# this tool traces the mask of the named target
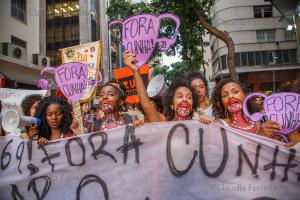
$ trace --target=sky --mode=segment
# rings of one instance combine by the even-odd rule
[[[162,60],[162,65],[166,65],[169,66],[173,63],[175,63],[181,61],[181,59],[177,53],[175,56],[168,56],[163,53]]]

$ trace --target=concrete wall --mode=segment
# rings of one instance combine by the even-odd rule
[[[40,17],[40,29],[39,27],[40,33],[40,54],[46,56],[46,51],[47,53],[46,46],[46,25],[47,13],[46,0],[40,0],[40,13],[39,11]]]
[[[104,78],[104,82],[106,82],[110,79],[112,74],[111,73],[110,64],[111,66],[110,59],[110,47],[111,49],[109,38],[108,21],[106,13],[106,9],[108,5],[108,0],[101,0],[99,1],[100,19],[100,38],[102,42],[102,51],[101,66]]]
[[[12,35],[27,42],[27,62],[30,63],[32,62],[32,54],[37,54],[40,52],[39,39],[39,11],[40,7],[39,0],[34,0],[26,1],[27,3],[26,23],[24,23],[11,16],[11,1],[7,0],[2,0],[0,3],[0,25],[1,29],[0,34],[0,43],[11,42],[11,35]]]
[[[80,39],[80,43],[83,44],[91,42],[92,38],[91,37],[91,0],[79,0],[80,11],[79,15],[79,21]]]

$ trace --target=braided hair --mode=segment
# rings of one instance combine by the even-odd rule
[[[245,94],[246,94],[246,90],[244,86],[241,82],[228,78],[220,80],[220,82],[216,84],[212,93],[211,98],[213,113],[212,111],[213,116],[217,119],[225,119],[226,117],[225,112],[225,108],[222,102],[221,93],[223,86],[227,84],[228,83],[235,83],[239,85]]]
[[[173,120],[175,116],[175,111],[171,109],[171,105],[173,104],[173,98],[175,94],[175,91],[180,87],[185,87],[189,89],[192,93],[192,97],[193,101],[192,109],[195,110],[197,109],[198,98],[199,98],[198,96],[193,89],[184,79],[180,78],[177,78],[173,80],[170,86],[167,91],[165,98],[164,112],[163,112],[164,114],[167,118],[167,120]],[[191,118],[193,116],[193,112],[191,112],[190,115]]]
[[[35,102],[36,104],[36,102],[41,100],[42,98],[42,96],[37,94],[32,94],[34,95],[29,95],[25,97],[24,98],[21,103],[22,111],[25,116],[30,116],[30,109]]]
[[[64,98],[55,96],[49,96],[41,100],[37,106],[36,117],[41,119],[41,124],[39,128],[38,126],[39,133],[39,137],[43,137],[49,140],[51,136],[51,129],[47,122],[46,117],[46,112],[49,105],[54,104],[59,105],[61,108],[63,114],[63,118],[59,128],[61,129],[61,133],[63,133],[63,134],[72,132],[70,128],[73,118],[71,112],[72,112],[72,108],[71,106]]]

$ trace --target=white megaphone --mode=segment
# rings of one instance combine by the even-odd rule
[[[167,88],[166,84],[165,83],[164,76],[160,74],[158,74],[150,81],[148,86],[147,88],[147,92],[149,97],[162,96],[166,92]]]
[[[3,111],[2,115],[1,124],[2,122],[2,127],[6,132],[10,133],[14,131],[19,127],[25,127],[26,125],[33,124],[37,124],[37,126],[40,126],[41,124],[41,120],[38,118],[26,116],[19,115],[17,111],[11,109],[9,110]]]

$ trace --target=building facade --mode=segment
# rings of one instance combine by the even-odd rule
[[[45,41],[40,36],[41,29],[40,22],[40,1],[36,0],[29,1],[21,0],[8,0],[4,1],[0,1],[0,25],[1,29],[0,34],[0,63],[1,83],[1,87],[18,88],[35,88],[33,81],[40,78],[40,71],[41,67],[48,66],[50,65],[49,59],[43,51],[43,47],[45,47]],[[50,77],[49,73],[44,76]]]
[[[253,91],[259,91],[274,90],[274,85],[276,90],[288,82],[300,78],[300,65],[297,59],[297,44],[296,35],[294,30],[287,30],[289,23],[275,7],[269,2],[262,0],[218,0],[213,7],[212,12],[212,23],[219,29],[227,32],[232,38],[235,44],[236,57],[235,60],[239,80],[247,85]],[[217,81],[224,77],[229,75],[228,65],[227,61],[228,49],[224,42],[212,35],[210,38],[210,45],[212,56],[212,78]]]

